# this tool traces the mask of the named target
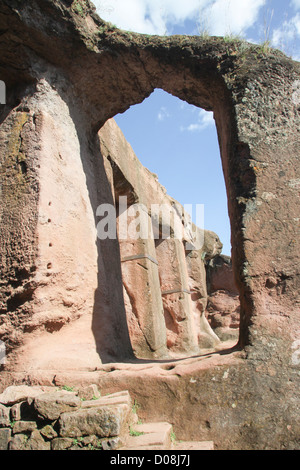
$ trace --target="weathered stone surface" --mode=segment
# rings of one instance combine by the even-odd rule
[[[82,446],[88,446],[97,447],[99,444],[99,440],[98,436],[94,435],[89,435],[91,436],[86,436],[81,439],[80,440],[80,444],[81,442]]]
[[[48,439],[52,439],[57,437],[57,433],[53,428],[51,425],[47,425],[40,429],[39,431],[41,435]]]
[[[51,449],[54,450],[64,450],[68,449],[73,445],[73,441],[75,441],[71,438],[54,438],[51,442]]]
[[[36,413],[33,406],[32,407],[32,402],[33,398],[29,396],[28,400],[17,403],[15,405],[11,406],[10,411],[11,420],[13,421],[24,420],[32,420],[36,417]]]
[[[36,450],[40,451],[43,450],[50,450],[50,442],[45,442],[41,435],[36,428],[29,437],[28,434],[17,434],[12,437],[9,446],[9,450],[20,450],[18,451],[29,450],[29,451]]]
[[[159,265],[159,270],[161,287],[164,309],[165,320],[168,333],[168,346],[170,350],[195,352],[198,348],[197,334],[191,310],[191,301],[188,286],[188,277],[184,247],[182,240],[172,239],[158,240],[156,244],[156,253]]]
[[[34,407],[38,414],[43,417],[50,420],[54,420],[58,419],[61,413],[71,410],[75,410],[79,408],[81,404],[80,398],[76,394],[72,392],[62,391],[55,391],[42,394],[35,398],[34,403]]]
[[[23,401],[23,402],[18,403],[12,406],[10,410],[10,414],[13,422],[14,421],[21,420],[22,416],[22,414],[21,409],[23,404],[28,402]]]
[[[122,445],[122,441],[118,437],[116,438],[105,440],[102,441],[101,448],[104,450],[114,450],[118,449]]]
[[[0,404],[0,428],[9,426],[10,422],[10,410],[9,408],[5,406]]]
[[[209,252],[207,245],[206,251],[200,250],[194,250],[187,253],[186,259],[188,274],[188,284],[191,294],[192,311],[194,319],[197,337],[197,342],[200,348],[213,348],[220,343],[220,339],[213,331],[210,326],[206,317],[206,309],[208,298],[206,283],[206,273],[204,261],[206,256],[213,256],[213,252]]]
[[[149,423],[136,425],[132,431],[137,431],[137,436],[133,432],[128,441],[127,446],[127,450],[148,450],[169,449],[171,445],[171,440],[172,424],[165,422],[154,423]]]
[[[142,166],[114,120],[108,120],[99,133],[101,150],[104,157],[104,164],[120,215],[117,224],[120,243],[125,306],[130,337],[133,349],[138,358],[164,357],[168,353],[192,354],[199,351],[199,346],[203,346],[203,336],[210,338],[209,346],[213,347],[219,340],[213,333],[203,314],[206,303],[206,291],[205,276],[195,277],[194,273],[188,274],[188,265],[186,257],[186,245],[191,250],[198,246],[199,257],[194,260],[193,271],[205,271],[204,260],[213,258],[222,250],[222,244],[215,233],[198,229],[192,224],[188,226],[187,221],[189,217],[179,203],[167,195],[165,188],[160,185],[156,176]],[[135,222],[133,208],[138,211],[141,227],[140,232],[151,235],[147,238],[143,236],[136,240],[125,236]],[[193,290],[201,291],[201,297],[204,307],[199,311],[195,305],[189,289],[189,280],[194,277]],[[123,202],[121,197],[126,197],[130,206],[127,211],[123,210]],[[126,153],[126,159],[121,157]]]
[[[128,433],[129,426],[133,421],[131,415],[135,415],[132,411],[132,402],[129,393],[125,390],[101,397],[81,401],[75,392],[56,390],[39,395],[32,401],[36,410],[34,421],[18,419],[11,428],[4,427],[0,429],[0,447],[6,449],[10,441],[10,450],[48,450],[81,449],[85,450],[102,448],[101,439],[106,437],[105,449],[110,450],[119,447]],[[3,411],[3,425],[9,426],[11,424],[9,418],[11,409],[2,405]],[[11,416],[22,417],[21,405],[28,404],[27,401],[13,405],[14,411]],[[41,418],[53,421],[52,425],[46,424],[41,428]],[[94,384],[93,391],[97,392],[98,388]],[[87,386],[80,389],[87,390]],[[58,422],[56,416],[60,416]],[[28,402],[33,399],[29,397]],[[65,413],[66,409],[71,411]],[[78,409],[81,404],[82,408]]]
[[[229,339],[234,339],[238,340],[239,335],[240,313],[240,302],[238,296],[224,290],[218,290],[210,295],[208,299],[207,313],[207,317],[210,325],[214,331],[223,342]]]
[[[206,314],[210,325],[214,331],[222,341],[233,339],[238,340],[239,336],[240,314],[240,302],[238,290],[234,278],[231,259],[230,257],[221,255],[210,260],[206,268],[207,272],[208,296],[207,310]]]
[[[38,430],[34,430],[31,434],[29,439],[28,439],[26,447],[30,450],[46,451],[51,449],[51,445],[50,442],[45,442],[42,436]]]
[[[206,270],[207,274],[207,288],[209,293],[211,293],[220,290],[225,290],[233,294],[238,295],[239,292],[234,279],[234,275],[232,265],[232,259],[228,256],[223,255],[219,255],[212,258],[207,264]]]
[[[121,404],[126,406],[128,410],[129,411],[132,405],[132,401],[130,395],[127,391],[120,391],[122,392],[118,392],[110,394],[106,396],[100,397],[97,399],[83,401],[81,405],[82,408],[92,408],[104,406],[110,406],[119,405]]]
[[[92,384],[85,387],[81,387],[79,390],[79,397],[83,400],[92,400],[96,398],[100,398],[101,396],[101,394],[96,384]]]
[[[0,396],[0,403],[7,405],[12,405],[16,403],[22,402],[28,398],[34,398],[43,392],[43,389],[39,387],[31,387],[29,386],[21,385],[19,386],[10,386],[6,388],[4,392]]]
[[[194,441],[190,442],[176,442],[173,446],[172,448],[177,451],[183,450],[186,451],[209,451],[214,450],[214,445],[213,441],[204,441],[196,442],[198,441]]]
[[[137,373],[132,381],[149,412],[156,414],[158,402],[174,417],[174,396],[181,396],[179,424],[185,415],[186,430],[194,418],[204,440],[214,440],[218,448],[299,448],[299,408],[296,400],[299,377],[299,193],[299,106],[293,99],[294,85],[300,74],[299,64],[275,50],[264,52],[260,46],[220,38],[182,37],[152,37],[120,31],[101,21],[88,1],[80,0],[81,10],[64,0],[20,2],[16,0],[2,0],[0,12],[1,43],[0,52],[1,78],[7,84],[7,105],[1,109],[0,155],[1,159],[1,237],[0,336],[7,346],[7,360],[1,375],[1,389],[18,377],[20,383],[29,376],[50,382],[59,375],[77,374],[75,369],[92,373],[102,363],[133,358],[126,322],[118,240],[96,240],[95,213],[100,203],[113,203],[114,197],[100,152],[98,131],[108,119],[142,101],[156,88],[160,88],[194,105],[214,112],[228,197],[228,206],[232,232],[232,267],[241,302],[239,345],[243,365],[227,365],[232,358],[222,354],[216,364],[216,356],[199,372],[195,366],[183,380],[172,376],[170,383],[152,374],[152,397]],[[118,379],[112,372],[110,379],[115,387]]]
[[[100,437],[105,437],[118,436],[120,433],[123,425],[124,417],[126,420],[127,407],[123,405],[120,405],[112,408],[108,407],[90,408],[81,409],[74,412],[64,413],[60,416],[59,421],[60,435],[63,437],[71,437],[75,438],[88,435],[96,435]]]
[[[158,267],[155,261],[155,249],[153,240],[140,239],[133,242],[127,241],[120,243],[120,248],[122,259],[122,270],[124,290],[124,295],[128,324],[129,332],[135,355],[140,358],[157,358],[167,356],[166,337],[166,329],[163,312],[163,305],[161,297]],[[138,259],[126,260],[126,257],[138,256]]]
[[[8,450],[10,439],[11,441],[11,429],[7,428],[1,428],[0,431],[0,450]]]
[[[12,437],[9,446],[9,450],[19,450],[23,451],[24,450],[28,450],[28,435],[24,434],[16,434],[16,435]]]
[[[276,383],[278,371],[272,370],[270,364],[255,364],[255,371],[244,357],[243,353],[237,351],[230,354],[219,354],[207,355],[200,358],[191,358],[164,364],[135,365],[130,368],[125,365],[118,365],[113,373],[101,374],[99,382],[103,388],[110,390],[121,388],[126,383],[130,392],[140,405],[139,416],[142,422],[148,421],[150,416],[152,423],[161,419],[172,421],[177,440],[213,441],[216,449],[285,449],[295,449],[299,447],[298,431],[299,425],[292,415],[280,416],[287,423],[286,438],[284,445],[278,427],[278,418],[275,423],[273,418],[276,414],[278,405],[282,410],[287,403],[285,397],[280,395],[277,390],[273,388]],[[258,440],[259,425],[263,429]],[[256,418],[255,422],[250,421],[254,414]],[[260,407],[260,401],[255,403],[258,397],[262,403]],[[286,377],[283,370],[282,378]],[[260,391],[256,390],[259,383]],[[272,431],[277,435],[272,437]]]
[[[33,431],[37,428],[37,423],[34,421],[18,421],[14,424],[13,429],[13,434],[24,433],[29,433]]]

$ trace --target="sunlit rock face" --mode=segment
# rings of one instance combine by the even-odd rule
[[[234,280],[231,260],[229,256],[221,255],[213,258],[206,266],[207,274],[207,289],[208,293],[207,314],[208,321],[212,328],[219,338],[224,341],[235,338],[238,339],[239,334],[240,314],[240,308],[239,293]]]
[[[127,321],[131,343],[135,355],[140,358],[158,358],[199,353],[202,347],[213,347],[221,341],[213,332],[206,319],[204,305],[207,301],[207,295],[205,269],[205,258],[214,258],[222,250],[222,244],[215,233],[201,229],[187,223],[190,217],[179,203],[168,196],[164,187],[160,185],[158,178],[141,164],[113,119],[110,119],[99,132],[101,152],[117,210],[117,222],[121,259],[123,288]]]
[[[137,260],[124,261],[122,244],[117,238],[102,240],[97,236],[97,208],[102,204],[115,205],[115,190],[122,191],[122,180],[115,174],[115,185],[111,183],[109,169],[98,132],[110,118],[145,99],[156,88],[160,88],[194,105],[214,112],[227,191],[232,235],[232,270],[240,301],[239,350],[199,368],[195,366],[164,386],[166,378],[151,381],[152,396],[146,399],[137,379],[122,378],[124,384],[133,389],[148,411],[172,415],[175,395],[184,405],[176,420],[185,415],[197,420],[202,438],[212,437],[219,448],[299,448],[299,416],[295,398],[298,386],[299,348],[299,104],[295,98],[295,85],[299,79],[299,65],[277,51],[265,51],[259,46],[216,38],[184,37],[154,37],[122,32],[103,22],[96,14],[92,4],[84,0],[30,1],[2,0],[0,7],[1,46],[0,51],[0,79],[6,83],[6,105],[1,105],[0,153],[1,157],[0,340],[5,343],[7,359],[1,374],[1,388],[14,380],[53,381],[60,371],[69,371],[75,381],[79,371],[94,372],[106,362],[132,360],[134,355],[126,313],[132,318],[132,329],[142,341],[135,348],[148,346],[154,356],[162,357],[180,344],[189,350],[199,346],[199,330],[183,317],[189,303],[200,312],[205,308],[205,294],[199,287],[196,295],[175,292],[153,297],[158,306],[155,312],[144,304],[139,325],[133,307],[130,281],[126,298],[126,276],[132,281],[129,264]],[[195,289],[195,279],[204,275],[191,257],[183,264],[181,247],[169,241],[165,251],[156,246],[133,246],[138,252],[156,256],[177,253],[177,277],[172,277],[182,291]],[[153,278],[153,290],[146,295],[147,300],[170,280],[172,272],[159,271],[159,260],[153,257],[157,264],[145,257],[137,268]],[[143,193],[126,186],[133,202]],[[185,434],[195,431],[182,421]],[[124,246],[127,257],[135,253]],[[157,400],[159,389],[166,398]],[[145,284],[145,277],[138,276],[139,282]],[[237,354],[243,365],[235,363]]]

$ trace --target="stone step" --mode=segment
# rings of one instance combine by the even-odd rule
[[[214,445],[213,441],[182,441],[180,442],[172,443],[172,449],[177,451],[182,450],[192,451],[195,450],[214,450]]]
[[[124,405],[131,409],[132,404],[130,395],[128,391],[120,391],[122,392],[118,392],[104,396],[100,396],[99,398],[95,398],[91,400],[87,400],[83,401],[81,407],[83,408],[87,408],[103,406],[107,406]]]
[[[172,425],[166,422],[159,422],[157,423],[151,423],[139,424],[133,425],[130,429],[130,435],[126,442],[126,446],[123,447],[119,450],[166,450],[171,448],[171,439]]]
[[[101,396],[95,384],[94,385],[80,391],[67,390],[50,387],[46,389],[28,389],[21,386],[10,386],[0,397],[0,450],[62,450],[66,449],[75,450],[101,447],[105,450],[175,450],[214,450],[212,441],[198,442],[177,442],[171,424],[167,422],[156,422],[139,424],[136,404],[132,400],[128,391],[122,391],[105,396]]]
[[[103,425],[103,438],[106,430],[108,437],[117,436],[121,442],[126,442],[129,427],[132,426],[134,415],[132,411],[132,402],[128,390],[89,400],[82,401],[79,409],[71,413],[63,413],[59,419],[61,437],[78,437],[72,434],[73,427],[78,435],[87,435],[92,434],[99,435],[99,431]]]
[[[173,450],[177,451],[186,450],[190,451],[197,450],[214,450],[214,445],[212,441],[177,441],[172,439],[172,424],[165,422],[157,422],[153,423],[137,424],[130,427],[130,435],[126,443],[126,445],[119,450]]]

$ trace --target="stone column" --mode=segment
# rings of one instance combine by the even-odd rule
[[[151,220],[147,212],[142,210],[139,220],[143,227],[138,227],[138,222],[131,210],[133,206],[127,211],[122,213],[118,219],[118,225],[125,304],[128,326],[133,349],[136,357],[143,358],[159,358],[167,355],[166,340],[166,328],[164,318],[158,270],[158,263],[156,259],[154,240],[151,236]],[[135,223],[140,233],[135,237],[133,227]],[[127,236],[123,229],[128,228]],[[149,229],[149,236],[145,236]],[[138,235],[143,235],[143,239]]]
[[[197,341],[200,348],[210,348],[215,346],[221,341],[216,334],[215,334],[210,326],[205,314],[208,296],[207,295],[206,276],[206,272],[203,259],[202,258],[202,250],[195,250],[187,253],[186,257],[188,273],[189,277],[188,282],[189,288],[191,292],[191,296],[192,310],[197,332]]]
[[[186,353],[196,352],[198,348],[196,329],[192,313],[192,309],[185,256],[184,246],[181,240],[172,238],[167,239],[161,239],[156,241],[156,254],[159,265],[159,271],[165,318],[167,330],[167,344],[169,349],[175,352]]]

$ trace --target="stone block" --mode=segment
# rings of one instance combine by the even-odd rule
[[[51,442],[51,449],[54,450],[65,450],[70,448],[73,444],[73,439],[71,438],[61,438],[57,437],[59,438],[54,438]]]
[[[81,398],[87,400],[92,400],[96,398],[100,398],[101,394],[98,389],[97,385],[96,384],[92,384],[82,388],[79,392],[80,399]]]
[[[8,427],[10,423],[10,410],[9,408],[5,406],[0,404],[0,428],[3,427]]]
[[[15,434],[17,435],[13,436],[9,444],[9,450],[19,450],[24,451],[22,450],[27,450],[27,446],[28,436],[25,434]]]
[[[6,388],[2,394],[0,394],[0,403],[7,405],[13,405],[20,402],[27,400],[28,397],[34,398],[40,394],[44,391],[39,387],[22,385],[20,386],[10,386]]]
[[[56,391],[54,392],[47,392],[40,395],[34,400],[34,407],[38,414],[44,418],[48,419],[52,421],[58,419],[61,414],[65,412],[73,410],[77,410],[81,405],[81,401],[79,397],[73,392],[61,391]]]
[[[50,442],[45,442],[45,441],[39,431],[36,429],[32,431],[30,436],[24,433],[20,433],[13,436],[10,442],[9,446],[9,450],[46,450],[50,450],[51,448]]]
[[[83,401],[81,407],[84,408],[93,408],[102,406],[113,405],[118,405],[123,404],[127,406],[129,411],[131,407],[131,399],[130,395],[128,391],[121,391],[123,392],[118,392],[105,396],[97,398],[99,399]]]
[[[51,425],[47,425],[40,429],[40,431],[41,435],[48,439],[52,439],[57,437],[57,433],[53,428]]]
[[[32,420],[36,417],[36,413],[32,405],[28,403],[33,399],[29,397],[28,401],[25,401],[14,404],[10,409],[10,413],[11,421],[27,420]]]
[[[34,430],[31,434],[30,438],[28,439],[27,444],[28,450],[50,450],[51,446],[50,442],[45,442],[42,436],[38,430]]]
[[[88,408],[82,409],[72,412],[66,412],[61,415],[59,419],[60,437],[70,437],[75,438],[88,435],[96,435],[99,437],[113,437],[119,435],[127,418],[128,410],[127,405],[119,405],[114,407],[104,406],[96,408]]]
[[[11,429],[7,428],[1,428],[0,431],[0,451],[3,450],[7,450],[8,448],[11,437]]]
[[[24,433],[29,433],[33,431],[37,428],[37,425],[35,421],[22,421],[20,420],[15,423],[13,427],[13,434]]]

